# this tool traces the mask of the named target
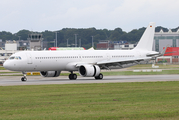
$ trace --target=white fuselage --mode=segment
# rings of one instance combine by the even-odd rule
[[[148,54],[144,51],[124,50],[95,50],[91,51],[86,50],[84,51],[25,51],[16,53],[11,56],[11,57],[14,56],[14,57],[19,56],[22,58],[20,59],[8,59],[4,64],[8,69],[16,71],[76,71],[79,69],[78,68],[74,66],[79,63],[82,64],[87,64],[85,63],[91,64],[95,64],[102,61],[107,62],[120,60],[131,59],[146,57],[146,54]]]

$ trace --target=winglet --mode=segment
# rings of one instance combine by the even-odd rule
[[[137,45],[134,49],[134,50],[138,49],[136,50],[140,49],[141,50],[152,51],[152,49],[154,38],[155,27],[155,23],[151,22],[152,23],[149,23],[148,27],[146,29]]]

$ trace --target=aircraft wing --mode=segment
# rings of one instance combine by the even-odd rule
[[[126,64],[124,65],[135,63],[133,64],[137,64],[142,61],[149,60],[152,58],[150,57],[144,57],[142,58],[136,58],[130,59],[132,58],[126,59],[114,60],[110,61],[112,60],[108,61],[106,59],[105,61],[97,62],[97,66],[98,65],[101,67],[107,68],[111,66],[118,66],[122,68],[124,67],[122,65]]]
[[[102,68],[108,69],[108,67],[114,66],[118,66],[122,68],[124,67],[121,65],[128,64],[133,64],[131,63],[137,64],[142,61],[149,60],[152,58],[150,57],[144,57],[142,58],[134,58],[130,59],[132,58],[126,59],[127,58],[123,59],[110,60],[106,60],[94,63],[78,63],[74,66],[79,67],[82,65],[90,64],[93,65],[98,65]]]
[[[131,58],[128,59],[124,58],[126,59],[114,60],[108,60],[110,61],[106,60],[103,61],[97,62],[97,65],[109,64],[114,63],[123,63],[136,62],[145,61],[143,60],[151,59],[151,57],[144,57],[142,58],[135,58],[131,59]]]

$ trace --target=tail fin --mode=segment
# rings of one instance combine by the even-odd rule
[[[139,50],[137,49],[143,50],[152,51],[153,44],[154,38],[155,27],[155,23],[151,22],[152,23],[149,23],[148,27],[146,29],[137,45],[134,49],[135,51],[136,49]]]

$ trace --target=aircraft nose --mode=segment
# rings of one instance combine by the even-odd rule
[[[10,68],[10,64],[6,61],[3,63],[3,67],[6,69],[9,69]]]

